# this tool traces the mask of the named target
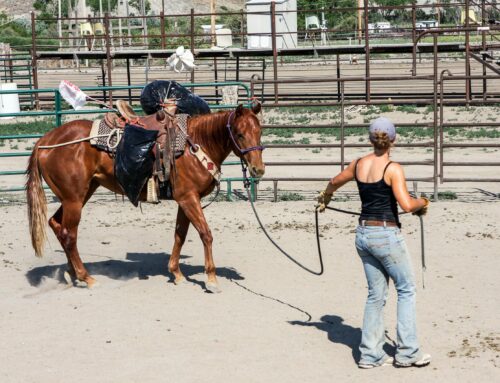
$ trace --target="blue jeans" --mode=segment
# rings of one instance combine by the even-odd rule
[[[385,361],[388,357],[383,349],[385,338],[385,330],[383,316],[383,310],[387,297],[388,284],[389,276],[393,281],[398,295],[397,308],[397,348],[395,357],[398,362],[405,363],[411,363],[417,361],[421,355],[416,333],[415,284],[410,257],[403,237],[399,228],[395,227],[363,226],[358,226],[355,239],[356,248],[363,264],[368,284],[368,292],[363,321],[362,338],[360,346],[361,358],[360,362],[377,364]]]

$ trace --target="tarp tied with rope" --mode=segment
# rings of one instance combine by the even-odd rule
[[[153,114],[162,109],[165,102],[169,99],[176,99],[177,113],[182,114],[187,114],[191,116],[210,113],[210,109],[207,102],[199,96],[191,92],[185,87],[175,81],[156,80],[146,85],[142,91],[140,99],[141,106],[146,115]]]

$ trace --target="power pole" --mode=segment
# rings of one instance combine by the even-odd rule
[[[358,0],[358,43],[361,44],[362,36],[362,7],[364,7],[364,5],[363,0]]]
[[[215,14],[216,6],[216,0],[211,0],[210,3],[211,23],[211,38],[212,46],[213,48],[216,44],[215,27],[216,18]]]

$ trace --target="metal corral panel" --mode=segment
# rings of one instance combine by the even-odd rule
[[[270,8],[273,0],[249,0],[246,4],[246,8],[247,12],[260,12],[257,14],[247,14],[248,45],[248,49],[253,49],[272,48],[271,25],[271,13]],[[276,43],[278,49],[287,48],[297,48],[297,0],[274,0],[276,7],[276,27],[277,39]],[[283,12],[285,11],[295,11],[293,12]]]

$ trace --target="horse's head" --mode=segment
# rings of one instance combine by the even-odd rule
[[[246,163],[252,177],[260,178],[265,174],[265,166],[262,159],[262,152],[264,148],[261,144],[261,125],[259,120],[256,115],[260,112],[261,108],[260,103],[256,103],[251,109],[246,109],[240,104],[235,111],[230,113],[227,126],[231,139],[231,143],[233,152]]]

